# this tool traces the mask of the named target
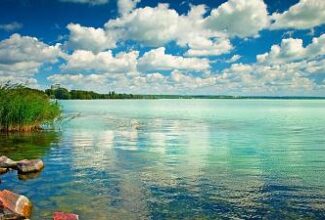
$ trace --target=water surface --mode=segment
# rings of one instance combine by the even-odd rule
[[[64,111],[64,119],[55,131],[35,134],[27,134],[1,135],[0,152],[16,159],[31,158],[42,158],[47,166],[39,176],[27,178],[18,178],[16,173],[12,172],[2,176],[1,189],[6,188],[28,196],[34,204],[33,219],[51,219],[52,212],[59,210],[78,213],[82,219],[248,219],[297,219],[302,218],[325,219],[325,100],[100,100],[96,101],[61,101]]]

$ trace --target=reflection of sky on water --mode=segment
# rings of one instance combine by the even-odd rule
[[[235,123],[230,120],[210,121],[203,117],[203,120],[191,120],[183,116],[178,120],[161,117],[129,118],[110,116],[113,123],[105,121],[106,125],[110,124],[112,130],[88,132],[84,134],[87,141],[91,140],[87,152],[76,152],[77,155],[81,154],[89,160],[83,160],[85,167],[93,167],[98,170],[117,175],[119,182],[118,189],[120,196],[126,195],[134,201],[151,201],[142,203],[141,210],[154,211],[160,212],[164,208],[168,210],[175,206],[174,202],[187,206],[202,206],[200,211],[194,211],[190,214],[200,213],[209,217],[212,214],[202,208],[209,205],[212,210],[220,210],[220,214],[228,212],[229,216],[238,217],[237,208],[248,215],[274,209],[285,204],[276,195],[282,193],[287,203],[300,201],[297,197],[302,196],[306,183],[302,181],[307,174],[297,172],[299,162],[304,160],[304,150],[300,148],[307,145],[306,135],[300,133],[298,128],[291,128],[299,135],[292,135],[282,136],[283,129],[279,127],[268,127],[277,125],[270,121],[268,125],[257,125],[262,129],[257,131],[253,124],[262,119],[244,121],[247,116]],[[290,127],[293,123],[289,117],[280,124],[286,128]],[[318,204],[317,200],[308,202],[312,206]],[[281,143],[273,138],[280,135]],[[76,146],[83,146],[78,139]],[[319,200],[324,201],[323,193]],[[130,204],[126,202],[125,210]],[[172,211],[166,214],[172,216]],[[124,197],[122,201],[129,201]],[[310,191],[307,195],[312,196]],[[134,123],[139,126],[134,127]],[[300,191],[296,189],[302,187]],[[316,189],[315,193],[319,193]]]
[[[85,219],[107,219],[108,215],[110,219],[183,218],[258,218],[265,216],[269,218],[282,218],[287,215],[293,218],[304,217],[320,218],[324,216],[325,192],[325,163],[324,144],[325,118],[322,113],[325,108],[324,101],[259,101],[245,100],[238,101],[220,100],[162,100],[124,101],[89,101],[63,102],[66,114],[78,116],[62,123],[60,142],[43,155],[46,167],[39,178],[26,181],[9,183],[10,174],[4,178],[5,183],[32,198],[35,202],[35,219],[44,218],[53,210],[73,211],[80,214]],[[37,194],[27,191],[29,187],[38,188]]]

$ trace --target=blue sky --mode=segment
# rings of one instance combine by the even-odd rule
[[[280,95],[325,96],[325,1],[319,0],[237,0],[219,1],[188,0],[182,1],[114,0],[1,0],[0,5],[0,82],[12,81],[43,89],[54,83],[59,83],[71,89],[82,89],[106,92],[113,90],[120,92],[168,94],[177,94]]]

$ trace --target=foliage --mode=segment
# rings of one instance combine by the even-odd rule
[[[81,100],[88,99],[140,99],[144,97],[145,96],[140,95],[126,94],[119,94],[114,92],[110,92],[107,94],[100,94],[92,91],[74,90],[68,91],[67,89],[63,88],[59,88],[55,89],[49,89],[45,90],[45,93],[52,98],[59,99],[83,99]]]
[[[67,89],[63,88],[60,88],[56,89],[49,89],[45,91],[47,95],[51,97],[51,98],[62,99],[71,99],[71,95],[69,91]]]
[[[91,91],[77,90],[72,90],[70,91],[64,88],[60,87],[61,88],[54,88],[45,90],[46,94],[53,99],[76,99],[80,100],[99,99],[324,99],[324,97],[292,97],[284,96],[280,97],[266,96],[242,96],[220,95],[185,95],[187,94],[180,95],[158,94],[133,94],[117,93],[113,91],[106,94],[102,94]]]
[[[61,111],[60,106],[55,102],[51,101],[47,95],[43,91],[27,88],[23,86],[15,84],[10,84],[8,83],[4,85],[0,85],[0,130],[5,131],[11,131],[15,130],[24,131],[38,129],[45,124],[51,123],[60,115]]]

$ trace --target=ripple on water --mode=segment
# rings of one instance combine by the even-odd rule
[[[59,210],[78,213],[84,219],[166,219],[281,219],[286,218],[299,219],[304,218],[325,219],[325,141],[324,136],[325,128],[325,101],[233,100],[165,100],[111,101],[66,101],[62,103],[67,118],[61,123],[59,132],[12,136],[1,136],[0,152],[16,159],[29,158],[42,158],[46,165],[39,177],[23,181],[18,179],[16,173],[11,172],[3,176],[2,188],[8,188],[30,197],[34,205],[33,219],[50,219],[53,211]]]

